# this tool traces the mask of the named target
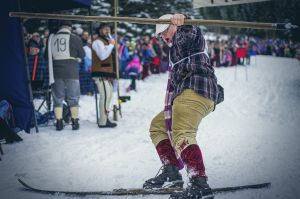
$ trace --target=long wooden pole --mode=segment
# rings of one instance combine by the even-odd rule
[[[44,19],[71,20],[80,21],[90,21],[113,22],[125,22],[141,24],[148,24],[152,25],[159,24],[169,24],[171,20],[165,19],[139,18],[135,17],[128,17],[106,16],[93,16],[75,15],[53,14],[37,13],[15,12],[10,12],[8,16],[15,17],[27,18]],[[254,22],[238,21],[216,20],[192,19],[185,19],[185,25],[193,25],[216,26],[228,27],[241,28],[264,29],[274,29],[272,30],[281,29],[285,29],[298,28],[297,26],[289,24],[279,23],[264,23]]]
[[[118,40],[118,35],[117,30],[118,26],[117,25],[117,21],[114,21],[114,30],[115,48],[115,60],[116,68],[117,86],[118,110],[121,117],[122,118],[121,102],[119,101],[120,99],[120,93],[119,76],[119,63]],[[114,0],[114,17],[117,17],[118,13],[118,0]],[[118,120],[117,116],[115,119]]]
[[[114,25],[114,34],[115,46],[115,50],[116,72],[117,80],[119,80],[119,60],[118,56],[119,58],[118,51],[118,38],[117,27],[117,23],[115,20]],[[118,11],[118,0],[114,0],[114,17],[117,17]]]

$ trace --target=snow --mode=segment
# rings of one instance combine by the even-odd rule
[[[235,78],[235,68],[217,68],[216,73],[225,90],[225,102],[217,106],[217,109],[203,120],[199,128],[197,139],[203,154],[210,186],[215,187],[232,186],[256,183],[271,182],[272,186],[268,189],[242,191],[217,195],[217,199],[272,199],[294,199],[300,197],[299,187],[300,183],[300,133],[299,129],[300,117],[300,66],[298,61],[293,59],[258,56],[254,62],[247,70],[248,78],[247,82],[245,66],[236,67],[236,81]],[[71,126],[66,126],[64,131],[56,132],[53,126],[44,127],[40,128],[40,133],[19,133],[24,140],[20,143],[9,145],[2,145],[5,154],[0,163],[0,199],[40,199],[99,198],[125,198],[136,199],[142,196],[134,196],[118,197],[98,196],[74,197],[63,195],[50,195],[40,194],[24,191],[16,178],[21,178],[34,186],[55,189],[82,191],[97,190],[109,190],[117,188],[140,188],[146,179],[154,176],[160,167],[160,163],[150,139],[148,131],[151,120],[163,107],[164,95],[167,78],[167,74],[153,75],[144,81],[137,81],[138,92],[131,92],[131,101],[122,104],[123,118],[119,118],[118,127],[114,129],[99,129],[95,123],[95,106],[94,97],[82,95],[80,103],[80,116],[81,130],[72,132]],[[129,80],[120,80],[121,90],[125,95],[125,88],[129,85]],[[144,196],[148,199],[168,198],[168,196]],[[182,171],[186,183],[187,181],[186,172]]]
[[[142,32],[142,28],[135,28],[137,32],[140,32],[138,33]]]
[[[125,33],[127,32],[126,29],[123,29],[118,27],[118,32]]]
[[[135,36],[131,33],[129,32],[125,34],[127,35],[125,36],[131,37]]]
[[[142,0],[129,0],[126,2],[131,3],[144,3],[144,1]]]

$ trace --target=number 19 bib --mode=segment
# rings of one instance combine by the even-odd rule
[[[57,34],[53,36],[51,43],[52,56],[54,60],[61,60],[70,59],[70,47],[69,49],[70,34]]]

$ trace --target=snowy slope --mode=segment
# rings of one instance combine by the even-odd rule
[[[267,199],[272,198],[289,199],[300,198],[300,155],[300,133],[299,129],[300,117],[300,65],[296,60],[290,59],[258,56],[255,63],[248,68],[248,81],[246,81],[245,68],[241,66],[237,68],[221,68],[216,70],[219,81],[225,88],[225,102],[218,106],[216,111],[203,120],[200,126],[197,138],[203,153],[210,185],[214,187],[231,186],[253,183],[272,182],[271,188],[263,190],[250,190],[218,195],[216,199],[249,199],[258,198]],[[140,187],[145,180],[155,175],[160,166],[160,162],[148,135],[148,131],[151,120],[163,107],[164,95],[167,78],[166,74],[152,76],[144,81],[138,81],[138,93],[131,92],[131,101],[123,104],[123,118],[119,120],[117,129],[99,129],[95,124],[95,105],[94,98],[89,96],[81,96],[80,109],[81,130],[74,133],[68,125],[63,132],[56,132],[53,126],[41,128],[38,134],[20,134],[24,141],[17,144],[2,146],[5,153],[0,164],[0,199],[6,199],[103,198],[141,198],[141,196],[131,197],[108,197],[93,196],[79,197],[43,195],[24,191],[18,183],[16,178],[23,178],[32,185],[54,189],[79,190],[108,190],[121,187],[126,188]],[[130,83],[126,80],[121,80],[122,90]],[[168,196],[147,196],[146,198],[168,198]],[[187,172],[182,172],[185,177]],[[234,75],[236,71],[236,81]]]

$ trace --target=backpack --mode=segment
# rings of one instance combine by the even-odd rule
[[[22,138],[16,134],[16,130],[15,123],[13,115],[13,111],[11,106],[6,100],[2,100],[1,102],[0,100],[0,139],[5,139],[6,141],[6,143],[10,143],[22,141]]]

